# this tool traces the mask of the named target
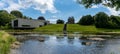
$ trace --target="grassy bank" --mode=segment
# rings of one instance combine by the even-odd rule
[[[0,54],[8,54],[10,48],[10,44],[12,44],[15,40],[15,38],[7,33],[3,31],[0,31]]]
[[[33,30],[37,32],[50,33],[54,32],[61,33],[63,30],[63,26],[65,25],[61,24],[51,24],[53,25],[49,25],[41,27],[35,29]]]
[[[108,29],[100,28],[96,28],[94,25],[86,26],[75,24],[68,24],[67,27],[67,31],[68,33],[79,32],[120,32],[120,29]],[[54,25],[49,25],[38,28],[34,29],[34,31],[43,32],[62,32],[63,30],[63,26],[65,25],[61,24],[52,24]]]
[[[120,29],[110,29],[100,28],[96,28],[94,25],[86,26],[75,24],[68,24],[68,31],[77,32],[77,31],[80,32],[88,31],[91,32],[120,32]]]
[[[87,31],[92,32],[96,32],[98,30],[94,27],[96,26],[86,26],[75,24],[68,24],[67,29],[68,32],[86,32]]]
[[[114,32],[120,34],[120,29],[108,29],[100,28],[96,28],[94,25],[86,26],[75,24],[68,24],[67,27],[67,32],[70,33],[76,33],[74,32],[81,33],[86,33],[84,34],[89,33],[91,34],[92,32],[93,34],[97,33],[110,32]],[[36,28],[32,30],[18,30],[14,29],[6,30],[6,32],[24,32],[22,33],[29,32],[35,32],[43,34],[50,34],[59,33],[59,34],[63,33],[63,28],[64,24],[53,24],[45,26],[37,28]]]

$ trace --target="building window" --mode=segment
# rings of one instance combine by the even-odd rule
[[[22,27],[30,27],[30,25],[22,25]]]

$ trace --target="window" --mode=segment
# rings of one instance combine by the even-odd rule
[[[22,27],[30,27],[30,25],[22,25]]]

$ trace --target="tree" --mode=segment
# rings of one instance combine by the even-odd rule
[[[57,22],[57,24],[64,24],[64,20],[58,19]]]
[[[82,16],[82,17],[79,22],[78,24],[85,25],[90,25],[94,24],[94,18],[90,15],[85,15],[87,16]]]
[[[68,18],[68,24],[74,24],[75,22],[74,17],[72,16]]]
[[[112,24],[111,26],[114,28],[120,28],[120,17],[118,16],[111,15],[110,17]]]
[[[22,17],[25,19],[32,19],[32,17],[24,16]]]
[[[9,13],[5,10],[0,10],[0,14],[1,13],[5,12],[3,13]]]
[[[95,19],[95,26],[98,28],[107,28],[111,25],[108,23],[113,23],[111,22],[110,22],[110,18],[109,17],[106,13],[102,12],[97,13],[94,17]]]
[[[40,16],[39,15],[38,20],[44,20],[46,19],[42,16]]]
[[[120,0],[77,0],[78,3],[82,4],[87,8],[89,8],[93,6],[93,5],[104,4],[102,5],[106,6],[113,8],[117,8],[115,9],[118,10],[120,9]]]
[[[120,26],[120,17],[118,16],[111,15],[110,18],[112,21],[113,22],[114,22],[118,25]]]
[[[10,24],[11,20],[15,18],[16,17],[12,15],[7,12],[0,12],[0,26],[5,26],[6,24]]]
[[[9,13],[17,17],[18,18],[23,18],[23,14],[19,11],[18,10],[14,10]]]

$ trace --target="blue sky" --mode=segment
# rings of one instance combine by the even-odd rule
[[[8,0],[10,1],[6,0],[0,0],[0,9],[3,10],[3,9],[9,11],[9,12],[13,10],[19,10],[25,15],[33,18],[36,19],[40,16],[44,16],[48,21],[49,19],[52,23],[56,23],[54,22],[58,19],[62,19],[66,21],[67,21],[68,17],[72,16],[76,17],[75,18],[76,23],[80,18],[81,16],[90,14],[93,15],[94,15],[99,12],[104,12],[110,15],[118,15],[120,13],[119,11],[115,11],[114,8],[110,8],[102,6],[103,5],[97,5],[99,6],[94,5],[92,8],[86,9],[83,5],[79,4],[74,0]]]

